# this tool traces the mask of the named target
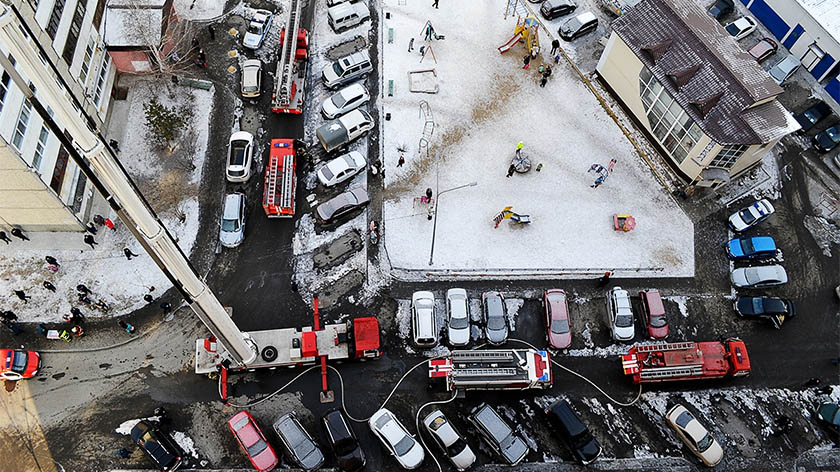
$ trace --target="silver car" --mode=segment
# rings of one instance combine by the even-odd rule
[[[332,199],[320,204],[316,209],[316,213],[319,223],[324,224],[330,223],[339,217],[364,206],[369,203],[369,197],[367,192],[364,188],[358,187],[352,189],[337,196]]]
[[[333,119],[351,111],[370,101],[370,95],[365,86],[360,83],[354,83],[342,89],[324,101],[321,108],[321,112],[324,117],[328,119]]]
[[[504,421],[494,409],[485,403],[482,403],[471,410],[471,414],[468,418],[488,444],[493,448],[495,452],[505,460],[509,465],[514,466],[520,463],[527,455],[529,448],[522,438]]]
[[[293,412],[280,417],[273,425],[275,431],[281,440],[287,455],[296,465],[306,470],[312,470],[320,468],[324,462],[324,457],[320,449],[313,439],[300,423]]]
[[[459,288],[448,289],[446,295],[446,305],[448,322],[447,325],[447,336],[449,344],[453,346],[464,346],[468,344],[470,340],[470,316],[468,306],[468,298],[466,290]]]
[[[781,85],[787,80],[798,70],[802,63],[795,56],[787,56],[779,62],[774,65],[769,71],[769,73],[774,80],[780,85]]]
[[[261,92],[262,66],[262,62],[258,59],[249,59],[244,62],[241,68],[241,95],[245,98],[256,98],[260,96]]]
[[[246,198],[244,193],[234,193],[226,195],[224,203],[220,227],[220,239],[222,246],[232,248],[241,244],[244,240],[244,230],[246,218]]]
[[[779,286],[788,283],[788,278],[785,269],[779,265],[771,265],[767,266],[760,266],[740,268],[734,269],[731,274],[731,281],[734,286],[740,288],[758,288]]]
[[[509,329],[508,326],[506,305],[502,293],[491,291],[482,294],[482,302],[485,327],[485,332],[487,340],[490,344],[497,345],[503,344],[507,341]]]

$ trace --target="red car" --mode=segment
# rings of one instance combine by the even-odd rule
[[[571,345],[572,339],[567,298],[565,291],[558,289],[549,289],[544,292],[544,297],[543,304],[545,308],[546,324],[548,340],[551,347],[558,349],[566,349]]]
[[[769,38],[763,38],[754,46],[748,50],[749,54],[756,59],[758,63],[761,63],[776,53],[778,49],[776,42]]]
[[[666,318],[666,314],[660,294],[657,289],[646,290],[640,291],[640,295],[643,309],[643,313],[642,317],[647,328],[649,337],[656,339],[665,339],[669,333],[669,326]]]
[[[8,349],[0,349],[0,379],[10,381],[14,381],[34,377],[41,368],[41,360],[39,354],[34,351],[28,351]]]
[[[278,459],[276,453],[268,443],[265,437],[251,415],[246,411],[240,411],[228,421],[228,425],[243,450],[248,456],[252,464],[258,471],[265,472],[273,470],[278,463]]]

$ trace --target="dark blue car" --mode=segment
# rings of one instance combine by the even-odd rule
[[[726,249],[728,257],[733,260],[744,260],[770,258],[776,255],[777,249],[773,237],[759,236],[757,237],[743,237],[730,240],[726,245]]]

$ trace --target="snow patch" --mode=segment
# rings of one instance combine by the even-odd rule
[[[688,296],[665,296],[664,299],[670,300],[676,302],[683,317],[687,318],[689,315],[687,306],[687,302],[689,298]]]

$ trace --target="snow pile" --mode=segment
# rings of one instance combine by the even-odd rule
[[[687,307],[688,296],[667,296],[662,298],[676,302],[683,317],[687,318],[689,314]]]
[[[516,317],[520,309],[524,304],[524,300],[519,298],[505,298],[505,303],[507,310],[507,319],[511,332],[514,332],[516,329]]]
[[[195,448],[195,444],[193,440],[188,436],[184,433],[179,431],[175,431],[172,436],[175,441],[181,448],[185,453],[192,457],[196,459],[199,457]]]
[[[203,20],[212,19],[218,17],[223,13],[223,9],[225,2],[224,0],[174,0],[174,8],[180,18],[191,20]]]

